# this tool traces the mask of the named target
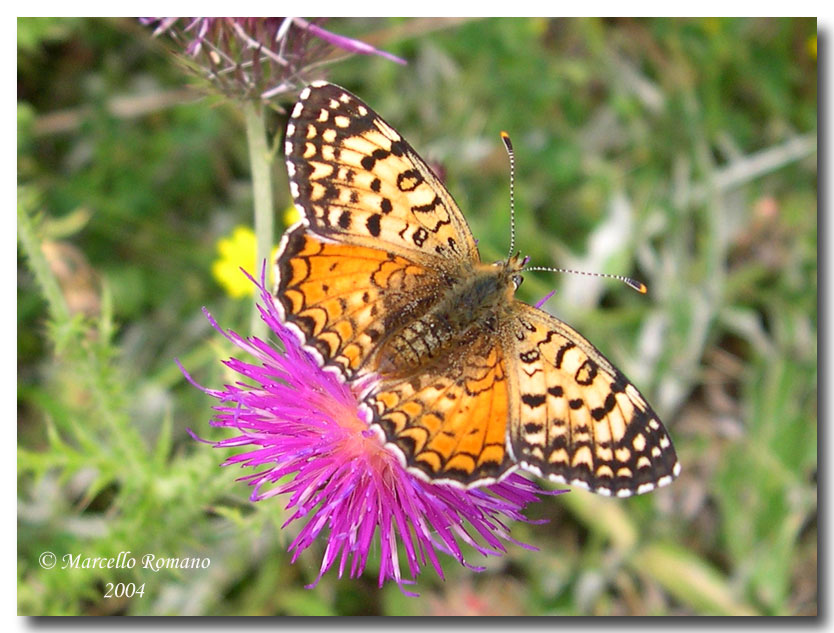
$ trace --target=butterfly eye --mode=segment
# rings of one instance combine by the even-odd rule
[[[512,279],[514,284],[515,288],[518,289],[522,283],[524,279],[523,276],[519,275],[513,275]]]

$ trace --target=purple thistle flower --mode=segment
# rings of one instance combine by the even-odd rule
[[[379,586],[391,578],[404,590],[429,563],[443,579],[438,552],[450,555],[470,569],[483,570],[465,561],[463,543],[485,556],[504,554],[506,542],[536,550],[511,538],[507,524],[511,520],[530,522],[521,512],[541,494],[557,494],[543,490],[516,473],[489,487],[464,490],[450,485],[429,483],[409,473],[394,454],[388,451],[360,414],[356,394],[331,373],[323,371],[281,322],[271,296],[265,288],[262,274],[260,289],[260,315],[283,344],[283,352],[262,340],[222,330],[207,312],[211,324],[254,360],[250,362],[231,357],[225,365],[247,379],[219,389],[200,387],[184,372],[188,380],[219,401],[211,425],[236,429],[239,435],[211,443],[215,447],[251,447],[248,451],[227,459],[224,465],[238,464],[259,470],[241,478],[255,488],[250,499],[257,501],[280,495],[288,496],[286,508],[290,514],[283,527],[297,521],[305,522],[289,547],[293,562],[320,536],[326,541],[323,557],[315,584],[335,564],[340,578],[346,571],[352,579],[363,573],[372,547],[377,546],[380,555]],[[408,578],[403,578],[398,544],[403,548]]]
[[[142,24],[155,27],[153,36],[166,33],[179,44],[192,69],[197,62],[197,70],[229,97],[269,99],[277,94],[293,92],[298,84],[306,84],[308,79],[303,76],[314,67],[331,60],[332,46],[353,53],[376,55],[404,65],[404,60],[361,41],[333,33],[320,26],[321,18],[308,20],[297,17],[193,17],[189,18],[167,17],[139,18]]]

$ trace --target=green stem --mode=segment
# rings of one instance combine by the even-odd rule
[[[267,143],[267,136],[262,106],[248,100],[243,107],[249,151],[249,155],[253,184],[254,216],[254,228],[256,236],[256,270],[251,272],[258,278],[264,261],[269,259],[273,244],[274,228],[274,218],[272,156]],[[266,325],[260,318],[257,308],[253,307],[251,331],[253,336],[264,338],[266,334]],[[271,264],[267,261],[267,273]]]
[[[653,543],[645,546],[631,557],[632,567],[639,573],[657,582],[674,597],[691,608],[694,612],[714,615],[761,615],[753,607],[737,597],[732,582],[711,565],[696,554],[676,544]]]
[[[18,188],[17,218],[18,222],[18,239],[29,262],[31,268],[46,300],[53,320],[58,323],[67,323],[70,318],[70,311],[56,278],[52,272],[43,253],[35,222],[31,216],[36,204],[35,196],[32,191],[25,188]]]
[[[124,414],[125,407],[119,396],[124,393],[118,391],[120,382],[113,386],[108,385],[108,380],[113,380],[115,369],[101,359],[109,357],[102,351],[112,343],[101,328],[91,344],[86,337],[86,330],[72,327],[73,317],[57,279],[44,255],[36,221],[31,215],[37,204],[34,192],[24,187],[19,187],[17,212],[18,226],[18,240],[27,258],[31,269],[47,303],[49,317],[54,325],[53,336],[57,355],[63,349],[71,371],[75,372],[87,386],[96,410],[96,418],[108,426],[115,445],[122,454],[121,460],[135,478],[139,470],[137,453],[143,445],[140,438],[128,424]],[[77,438],[88,434],[93,427],[84,426],[77,433]],[[101,320],[102,328],[106,324],[103,316]]]
[[[636,574],[658,583],[671,595],[697,612],[701,610],[720,615],[757,615],[754,608],[736,596],[731,581],[694,552],[678,545],[651,542],[642,546],[639,525],[618,500],[580,493],[571,493],[560,498],[580,521],[592,531],[611,542],[615,555],[622,556],[625,563]]]

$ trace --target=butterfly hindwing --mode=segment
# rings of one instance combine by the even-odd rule
[[[448,482],[468,487],[493,483],[515,468],[506,451],[506,434],[509,400],[509,387],[506,362],[501,347],[492,339],[482,337],[461,345],[457,362],[438,363],[417,374],[396,380],[384,380],[365,400],[372,414],[372,422],[382,430],[386,440],[403,456],[406,466],[425,479]]]

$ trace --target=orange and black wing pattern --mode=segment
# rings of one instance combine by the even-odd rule
[[[634,385],[580,334],[563,322],[540,310],[516,301],[513,307],[516,335],[513,342],[511,381],[510,445],[514,458],[522,468],[552,480],[577,486],[604,495],[623,497],[647,492],[671,482],[679,474],[680,466],[669,436],[658,417]]]
[[[455,362],[438,364],[408,378],[385,381],[366,400],[373,422],[382,429],[388,442],[402,457],[408,468],[425,479],[468,487],[484,485],[498,481],[515,468],[506,450],[506,438],[510,396],[506,362],[501,347],[492,339],[473,340],[462,345]]]
[[[462,261],[479,259],[476,244],[467,224],[456,203],[432,171],[404,139],[368,106],[355,96],[338,86],[321,82],[312,84],[301,93],[288,121],[285,145],[291,193],[294,201],[310,231],[328,239],[384,250],[430,266],[447,269]]]

